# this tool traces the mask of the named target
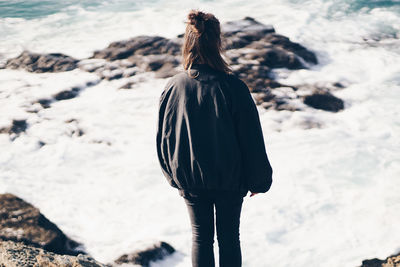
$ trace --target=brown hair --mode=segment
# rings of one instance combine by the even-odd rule
[[[193,64],[206,64],[216,70],[226,73],[233,73],[227,62],[222,58],[221,53],[223,53],[222,48],[220,22],[212,13],[205,13],[201,11],[192,9],[187,16],[186,27],[182,49],[182,63],[185,70],[187,70],[190,77],[190,70]]]

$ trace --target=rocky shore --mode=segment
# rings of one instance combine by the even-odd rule
[[[27,266],[44,267],[52,266],[55,267],[115,267],[126,264],[131,264],[145,267],[150,266],[151,262],[163,259],[175,253],[175,249],[168,243],[161,241],[140,250],[135,250],[128,254],[123,254],[111,263],[102,263],[97,261],[85,252],[85,246],[69,238],[53,223],[46,218],[36,207],[16,196],[12,194],[0,194],[0,267],[23,267]],[[385,260],[375,259],[363,260],[361,267],[400,267],[400,254],[388,256]]]
[[[291,71],[309,68],[319,63],[316,54],[298,43],[292,41],[287,37],[275,32],[274,26],[262,24],[249,16],[239,20],[222,23],[223,42],[226,52],[226,57],[236,75],[246,82],[250,89],[256,104],[266,109],[291,112],[312,109],[330,112],[337,112],[346,108],[343,100],[335,96],[335,91],[343,89],[346,85],[339,82],[330,82],[322,80],[316,84],[302,84],[290,85],[279,83],[276,78],[273,70],[284,69]],[[122,85],[118,88],[124,90],[134,88],[135,84],[145,79],[142,74],[153,73],[155,78],[168,78],[182,70],[180,49],[183,41],[183,33],[174,38],[169,39],[159,36],[137,36],[126,40],[113,42],[107,47],[101,50],[95,51],[91,57],[79,60],[60,53],[40,54],[24,50],[19,56],[7,60],[0,68],[19,69],[34,73],[48,73],[65,72],[77,69],[95,74],[98,78],[70,88],[65,88],[50,96],[42,97],[32,101],[30,106],[24,106],[25,111],[31,113],[37,113],[42,109],[48,109],[56,102],[77,98],[82,91],[104,81],[120,80]],[[8,126],[0,126],[0,134],[8,134],[12,142],[30,126],[26,120],[18,118],[11,121]],[[302,127],[306,129],[320,127],[320,123],[305,122]],[[83,136],[84,132],[78,129],[73,135]]]
[[[387,257],[385,260],[381,260],[376,258],[372,259],[365,260],[363,261],[361,266],[359,267],[399,267],[400,265],[400,253],[398,253],[398,254]]]
[[[20,198],[12,194],[0,194],[0,267],[24,267],[28,266],[43,267],[53,266],[58,267],[105,267],[118,266],[122,264],[129,263],[141,266],[149,266],[152,261],[160,260],[174,253],[175,249],[167,243],[161,241],[140,250],[135,250],[128,254],[124,254],[117,258],[114,262],[106,264],[98,262],[87,253],[84,246],[66,236],[55,224],[50,221],[34,206]]]
[[[309,84],[287,85],[277,82],[273,73],[274,69],[283,68],[293,71],[301,69],[307,69],[319,63],[316,54],[300,44],[292,41],[287,37],[275,32],[273,26],[263,24],[250,17],[246,17],[240,20],[229,21],[221,25],[223,36],[223,41],[227,59],[232,67],[235,74],[245,81],[253,94],[256,104],[268,109],[296,111],[311,108],[334,112],[344,109],[344,102],[334,95],[334,91],[342,89],[346,86],[339,82],[329,82],[321,80],[320,84]],[[91,57],[79,60],[60,53],[40,54],[24,51],[18,57],[7,60],[2,68],[19,69],[37,73],[69,71],[78,68],[88,72],[96,73],[101,80],[125,79],[126,83],[120,89],[130,89],[134,83],[131,78],[141,73],[154,72],[155,78],[167,78],[182,70],[180,49],[183,41],[183,33],[170,40],[160,36],[137,36],[126,40],[113,42],[107,47],[101,50],[95,51]],[[49,108],[52,102],[69,99],[77,97],[84,88],[74,88],[61,92],[50,99],[40,99],[36,100],[45,108]],[[85,86],[94,86],[92,82]]]

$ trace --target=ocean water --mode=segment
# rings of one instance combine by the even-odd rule
[[[241,0],[205,1],[125,1],[32,1],[0,1],[0,63],[26,49],[37,52],[61,52],[77,58],[84,58],[113,41],[125,39],[141,34],[173,37],[183,32],[185,16],[192,7],[213,13],[223,22],[249,16],[275,27],[276,31],[305,46],[316,53],[321,63],[307,70],[289,71],[281,68],[274,71],[279,81],[289,84],[340,82],[347,86],[333,93],[345,101],[345,111],[334,113],[308,109],[300,112],[259,110],[268,154],[274,169],[274,182],[270,192],[245,199],[242,215],[241,232],[243,263],[244,267],[358,266],[364,258],[383,257],[400,251],[400,194],[400,109],[398,103],[400,99],[400,1],[313,0],[245,1]],[[162,175],[156,156],[155,139],[158,99],[167,80],[148,74],[133,78],[137,82],[132,90],[118,90],[125,80],[104,81],[86,89],[76,98],[56,103],[50,108],[32,114],[32,101],[87,82],[99,82],[98,76],[77,69],[69,72],[38,74],[6,69],[0,71],[0,127],[8,125],[12,119],[27,119],[29,127],[25,133],[13,141],[5,134],[0,135],[0,193],[11,192],[31,202],[68,235],[84,244],[89,253],[99,261],[110,262],[122,254],[156,240],[166,240],[180,252],[151,266],[190,267],[191,229],[184,202]],[[304,129],[303,125],[309,121],[320,124],[322,128]],[[83,136],[75,136],[77,128],[85,131]],[[42,147],[38,146],[39,141],[47,143]]]

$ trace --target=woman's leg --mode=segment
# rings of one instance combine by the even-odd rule
[[[215,265],[214,254],[213,250],[214,236],[214,207],[213,200],[209,198],[201,197],[185,197],[185,201],[187,206],[191,222],[192,230],[192,267],[214,267]]]
[[[243,201],[243,197],[235,194],[231,196],[225,196],[217,197],[215,205],[216,205],[216,220],[217,236],[219,248],[219,259],[220,267],[240,267],[242,264],[242,259],[239,235],[240,215]]]

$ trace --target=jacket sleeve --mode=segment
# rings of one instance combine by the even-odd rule
[[[169,184],[173,187],[178,188],[177,184],[174,181],[172,177],[171,169],[168,163],[168,157],[164,153],[165,149],[162,148],[165,147],[164,134],[165,112],[169,96],[171,92],[170,88],[171,84],[169,81],[166,86],[159,99],[158,117],[158,121],[156,133],[156,140],[157,154],[161,169]]]
[[[232,111],[235,127],[237,137],[242,156],[242,172],[246,180],[250,192],[257,193],[265,193],[270,189],[272,182],[272,169],[266,152],[263,134],[258,111],[255,103],[246,84],[242,80],[237,79],[237,86],[235,86],[235,104]]]

